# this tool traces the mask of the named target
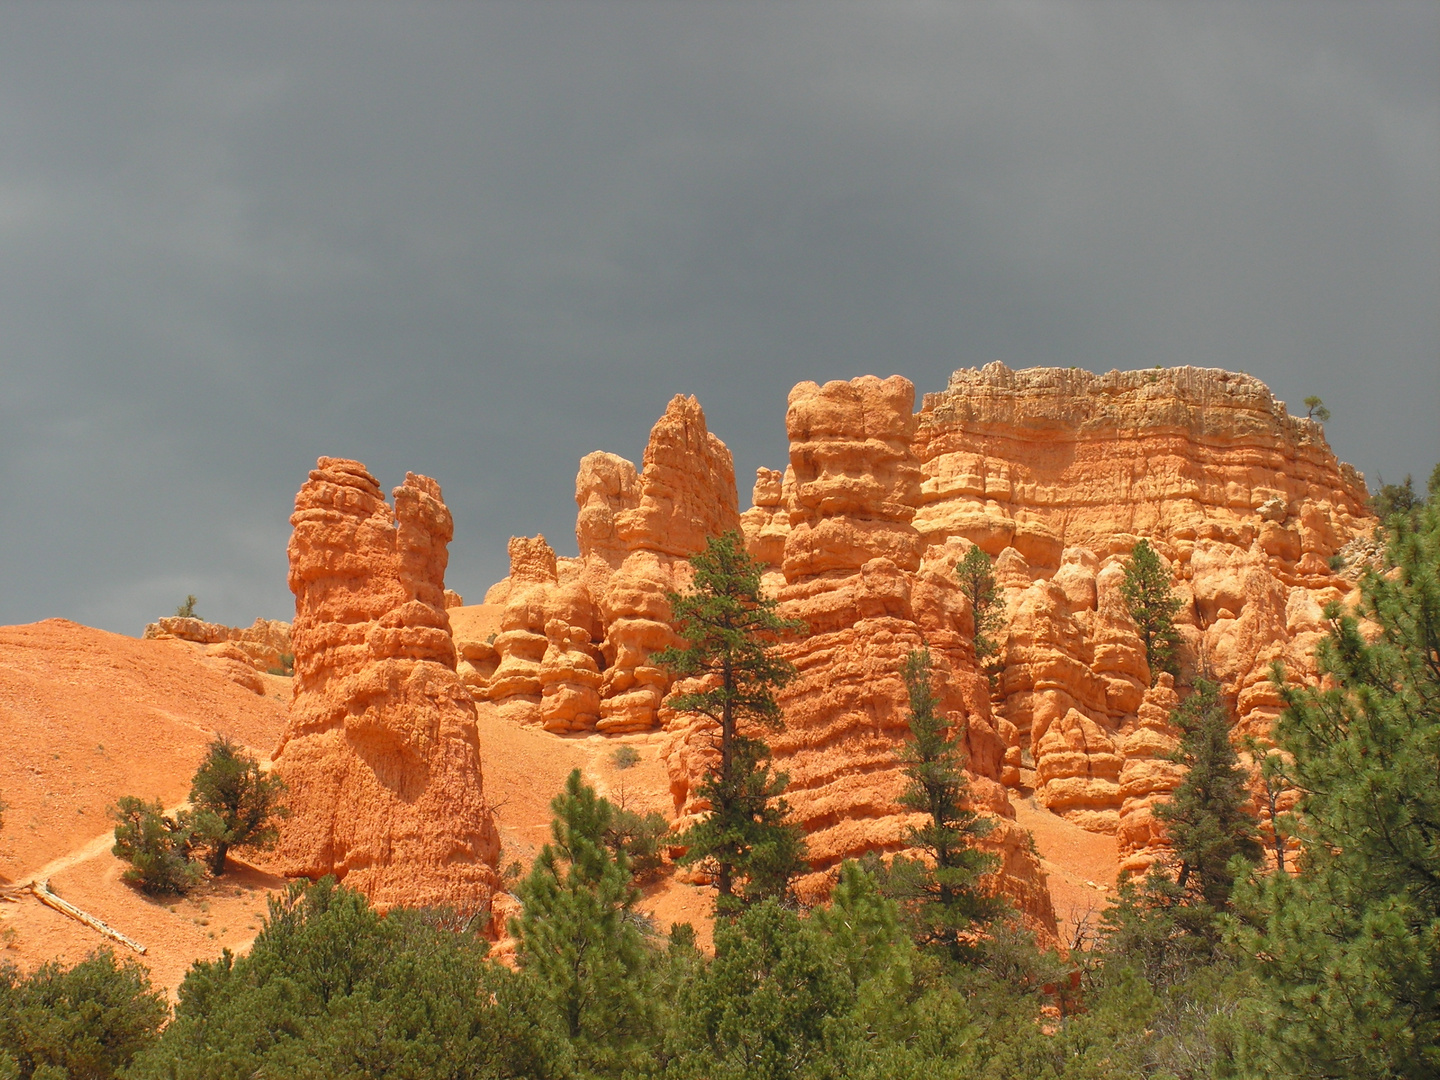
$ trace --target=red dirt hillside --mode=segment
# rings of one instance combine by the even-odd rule
[[[48,877],[56,892],[149,948],[145,960],[161,984],[172,988],[195,957],[217,955],[222,944],[236,945],[252,938],[266,890],[284,884],[279,878],[243,868],[181,901],[153,901],[119,881],[123,867],[109,852],[114,836],[106,808],[127,793],[177,806],[186,798],[192,776],[217,732],[241,743],[262,760],[268,758],[283,729],[290,695],[288,678],[260,675],[263,696],[230,680],[227,666],[186,641],[140,640],[54,619],[30,625],[0,628],[0,797],[7,805],[0,834],[0,885]],[[0,956],[27,968],[56,957],[72,962],[106,943],[98,934],[29,898],[0,905]]]

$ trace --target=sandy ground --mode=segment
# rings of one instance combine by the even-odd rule
[[[201,648],[175,641],[145,641],[90,629],[62,619],[0,629],[0,797],[8,804],[0,834],[0,887],[45,878],[58,894],[146,946],[145,962],[157,984],[172,994],[193,961],[248,948],[266,911],[267,897],[286,884],[262,864],[236,861],[233,870],[183,898],[146,896],[120,880],[125,866],[109,854],[113,838],[107,808],[126,793],[179,806],[214,734],[228,735],[265,761],[284,730],[291,681],[268,675],[263,696],[234,684],[205,660]],[[659,758],[660,734],[561,737],[507,723],[484,703],[478,711],[485,788],[502,836],[502,869],[517,863],[526,868],[549,837],[550,803],[575,767],[602,795],[639,812],[672,812],[667,771]],[[1022,792],[1012,794],[1019,823],[1032,831],[1048,877],[1064,941],[1077,921],[1094,920],[1113,892],[1117,848],[1113,837],[1091,834],[1047,812]],[[27,897],[0,905],[0,960],[28,969],[53,958],[71,963],[109,943],[96,932]],[[695,925],[702,947],[711,944],[711,892],[668,876],[646,886],[640,906],[662,934],[678,921]],[[639,753],[635,764],[617,768],[614,752],[624,744]]]
[[[0,885],[48,878],[54,892],[147,947],[143,959],[159,985],[174,988],[194,958],[218,956],[222,947],[241,948],[253,938],[268,890],[284,886],[280,878],[243,865],[183,899],[151,899],[119,880],[125,867],[109,853],[113,840],[107,809],[125,794],[160,800],[171,809],[187,797],[191,778],[216,733],[229,736],[266,761],[283,730],[290,696],[289,679],[266,676],[264,697],[235,684],[207,663],[200,648],[182,642],[137,640],[56,619],[26,626],[0,628],[0,796],[7,804],[0,836]],[[0,959],[27,969],[50,959],[77,960],[108,942],[94,931],[26,896],[0,906]]]

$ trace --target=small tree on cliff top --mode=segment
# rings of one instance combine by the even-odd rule
[[[781,634],[804,631],[804,624],[777,616],[777,602],[761,592],[761,566],[747,555],[740,533],[731,531],[708,540],[706,550],[690,558],[695,580],[689,594],[668,593],[677,631],[687,645],[658,652],[653,659],[680,677],[704,677],[709,688],[681,695],[672,703],[675,710],[707,717],[718,726],[713,738],[718,758],[699,787],[699,794],[710,804],[710,811],[679,838],[688,850],[681,862],[713,868],[718,893],[717,911],[731,915],[745,902],[785,893],[805,854],[799,828],[784,821],[788,809],[780,796],[789,780],[785,773],[770,770],[770,749],[757,732],[781,727],[784,721],[773,693],[794,679],[795,667],[777,654],[776,645]]]
[[[1143,538],[1134,547],[1124,565],[1124,578],[1121,584],[1121,595],[1140,635],[1153,685],[1161,672],[1178,674],[1177,653],[1179,637],[1174,624],[1174,616],[1181,610],[1182,602],[1172,591],[1169,572],[1154,549]]]

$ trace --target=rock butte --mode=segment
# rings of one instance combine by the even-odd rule
[[[296,596],[294,697],[288,726],[275,755],[275,767],[289,787],[290,817],[283,826],[277,862],[287,875],[317,878],[329,873],[367,894],[378,906],[450,906],[467,913],[487,909],[500,884],[495,870],[500,840],[483,792],[474,702],[456,671],[456,656],[445,605],[444,575],[453,525],[436,482],[411,473],[393,493],[393,511],[376,481],[359,462],[322,457],[297,496],[289,548],[291,589]]]
[[[1123,559],[1139,538],[1149,539],[1173,571],[1188,671],[1202,664],[1222,683],[1237,735],[1267,736],[1280,704],[1267,673],[1277,659],[1294,679],[1312,679],[1325,602],[1350,596],[1354,574],[1331,570],[1332,557],[1373,529],[1362,477],[1331,454],[1318,422],[1291,416],[1258,379],[1216,369],[1178,368],[1096,375],[1076,369],[1013,370],[998,363],[957,373],[915,411],[913,385],[899,376],[796,386],[788,406],[789,465],[758,471],[750,510],[738,514],[731,455],[709,431],[695,399],[676,397],[654,428],[640,468],[604,452],[583,458],[576,486],[578,558],[557,558],[542,536],[511,541],[511,573],[475,607],[454,609],[465,683],[513,720],[561,732],[662,730],[677,822],[696,811],[690,796],[706,760],[698,722],[667,709],[668,677],[647,658],[673,641],[664,594],[687,584],[686,558],[715,533],[738,525],[785,615],[805,620],[812,634],[784,645],[801,676],[781,697],[788,730],[772,739],[778,763],[790,773],[789,805],[808,830],[818,889],[839,860],[873,849],[896,850],[908,820],[894,803],[902,781],[892,753],[906,733],[900,661],[911,648],[930,647],[944,706],[966,733],[975,800],[1000,822],[989,841],[1004,857],[999,881],[1036,923],[1054,925],[1042,875],[1013,819],[1012,793],[1022,794],[1092,831],[1117,835],[1122,871],[1142,871],[1165,847],[1151,811],[1183,775],[1167,758],[1177,739],[1167,719],[1180,698],[1167,675],[1154,685],[1120,593]],[[1007,617],[994,690],[976,670],[971,612],[953,570],[972,544],[992,555]]]
[[[338,873],[382,903],[483,905],[495,888],[496,834],[482,795],[473,701],[489,702],[504,720],[560,734],[657,733],[677,828],[699,810],[693,795],[709,756],[705,724],[666,705],[675,688],[651,656],[675,641],[666,594],[689,585],[688,559],[718,532],[740,528],[785,616],[804,620],[811,632],[782,644],[800,675],[780,696],[787,728],[770,739],[779,766],[791,774],[787,801],[809,836],[813,872],[799,884],[803,896],[821,897],[841,859],[900,848],[911,817],[896,803],[904,778],[893,753],[907,735],[901,661],[912,648],[930,648],[943,707],[966,739],[974,802],[997,823],[985,843],[1002,858],[995,882],[1044,933],[1057,925],[1044,875],[1011,801],[1022,796],[1090,831],[1115,836],[1122,872],[1143,871],[1166,846],[1152,808],[1180,782],[1170,715],[1185,688],[1151,674],[1120,594],[1125,555],[1146,537],[1172,570],[1187,671],[1208,670],[1221,682],[1237,735],[1267,736],[1281,704],[1267,673],[1278,660],[1292,679],[1312,679],[1325,602],[1351,596],[1354,573],[1344,568],[1373,527],[1362,477],[1333,457],[1317,422],[1290,416],[1257,379],[1220,370],[1185,368],[1096,375],[1074,369],[1011,370],[999,363],[954,373],[946,391],[925,396],[917,413],[913,384],[898,376],[795,386],[788,400],[789,467],[758,470],[751,509],[739,512],[732,458],[693,398],[676,396],[652,430],[640,467],[607,452],[584,457],[576,481],[578,556],[559,557],[542,536],[511,539],[509,575],[471,607],[443,588],[450,519],[434,481],[409,475],[388,507],[375,480],[358,463],[323,458],[297,498],[291,553],[296,674],[291,723],[276,759],[297,807],[281,846],[290,873]],[[993,682],[977,669],[971,611],[954,569],[973,544],[993,557],[1005,618]]]

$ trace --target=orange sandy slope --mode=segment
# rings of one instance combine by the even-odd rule
[[[124,866],[109,853],[113,839],[106,809],[122,795],[135,794],[176,808],[187,796],[191,778],[216,732],[239,741],[260,759],[267,760],[285,725],[290,693],[289,679],[266,675],[264,697],[239,687],[206,662],[201,648],[182,642],[135,639],[57,620],[0,629],[0,797],[8,804],[0,834],[0,886],[48,877],[55,892],[148,947],[143,959],[157,984],[172,993],[193,961],[249,947],[270,893],[286,884],[257,858],[182,898],[150,898],[120,881]],[[478,709],[485,789],[502,833],[502,868],[516,861],[527,867],[549,835],[550,801],[577,766],[602,795],[639,811],[670,810],[668,777],[657,753],[660,735],[561,737],[503,722],[488,703]],[[1035,833],[1062,925],[1102,908],[1115,874],[1115,840],[1085,832],[1016,795],[1019,822]],[[93,931],[28,897],[0,905],[0,959],[27,969],[52,958],[72,962],[109,943]],[[641,906],[664,932],[674,922],[691,922],[708,946],[710,893],[671,876],[647,888]],[[622,770],[614,766],[613,753],[623,742],[639,751],[639,762]]]

